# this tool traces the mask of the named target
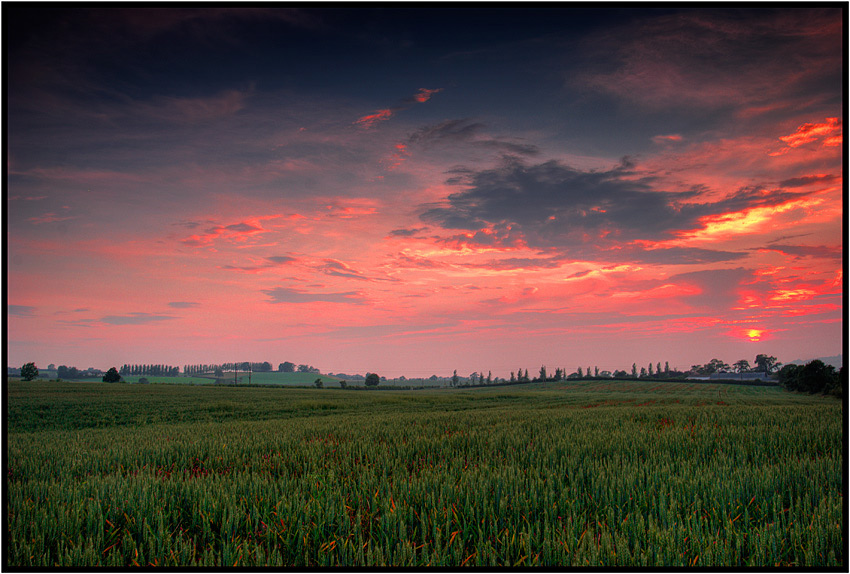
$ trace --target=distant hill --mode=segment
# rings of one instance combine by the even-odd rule
[[[842,355],[835,355],[837,356],[819,357],[815,358],[806,360],[794,360],[787,364],[804,365],[816,359],[818,359],[827,365],[831,365],[837,369],[841,368],[843,365],[843,359]]]

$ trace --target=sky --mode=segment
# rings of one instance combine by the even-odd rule
[[[200,5],[120,6],[3,4],[6,75],[7,363],[107,368],[128,363],[186,364],[258,361],[315,365],[320,371],[415,377],[482,371],[502,378],[521,368],[628,370],[658,362],[683,370],[716,358],[730,363],[768,353],[783,362],[839,354],[843,348],[843,27],[846,7],[657,5],[636,7],[549,5],[307,7]]]

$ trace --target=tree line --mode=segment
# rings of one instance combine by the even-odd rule
[[[183,373],[188,376],[203,374],[214,373],[218,376],[225,371],[264,372],[273,372],[273,366],[269,361],[262,362],[229,362],[217,364],[197,364],[184,366]],[[278,364],[277,372],[320,373],[319,369],[307,364],[297,364],[286,361]]]
[[[120,375],[125,376],[147,375],[152,376],[179,376],[179,367],[160,364],[155,365],[151,364],[141,365],[134,365],[124,364],[118,371]]]

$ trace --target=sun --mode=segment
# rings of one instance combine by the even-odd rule
[[[754,329],[750,329],[745,333],[751,342],[756,342],[760,341],[764,332],[763,330]]]

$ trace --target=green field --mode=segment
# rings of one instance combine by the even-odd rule
[[[7,396],[7,567],[176,565],[227,566],[329,566],[333,565],[456,566],[797,566],[844,569],[842,403],[833,399],[788,393],[779,388],[693,383],[599,381],[490,388],[368,392],[351,390],[161,385],[124,385],[9,381]]]

